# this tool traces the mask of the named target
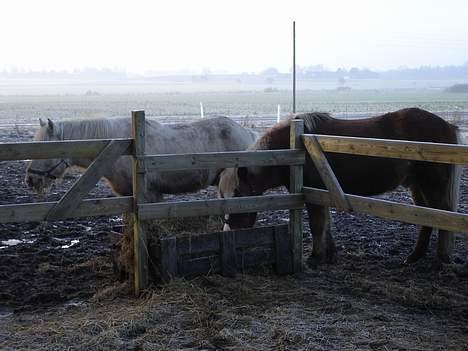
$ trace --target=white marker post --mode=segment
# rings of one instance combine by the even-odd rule
[[[277,123],[278,123],[280,122],[281,112],[280,104],[278,104],[277,107]]]
[[[204,103],[200,102],[200,111],[201,117],[203,120],[204,116],[204,111],[203,104]]]

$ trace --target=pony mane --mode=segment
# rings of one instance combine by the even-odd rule
[[[276,124],[261,135],[261,137],[248,149],[251,150],[278,149],[289,148],[290,128],[291,121],[295,119],[302,119],[304,122],[305,131],[310,134],[324,124],[334,119],[330,115],[330,114],[322,112],[313,112],[311,113],[293,114],[289,115],[286,119]]]
[[[130,137],[130,118],[114,118],[112,119],[93,119],[71,120],[56,122],[62,131],[63,139],[99,139],[121,137]]]
[[[54,138],[57,140],[72,140],[95,139],[122,138],[126,138],[130,137],[131,122],[129,118],[119,118],[103,119],[73,119],[53,122],[54,130]],[[36,132],[33,140],[37,141],[50,140],[50,130],[48,124],[44,124]],[[157,122],[151,121],[152,124]]]
[[[291,114],[288,118],[274,125],[263,133],[257,140],[257,141],[248,148],[248,150],[256,150],[275,149],[279,149],[287,147],[286,144],[289,145],[289,130],[290,122],[295,116]]]
[[[318,129],[325,123],[326,123],[331,121],[335,119],[331,117],[329,113],[321,112],[314,112],[310,113],[305,113],[297,115],[296,115],[295,119],[302,119],[304,122],[305,131],[308,133],[312,133]]]

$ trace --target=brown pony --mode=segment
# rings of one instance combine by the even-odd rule
[[[452,211],[456,209],[458,202],[461,167],[447,164],[412,161],[386,158],[361,156],[333,153],[328,153],[327,158],[345,193],[367,196],[376,195],[390,191],[401,185],[409,187],[414,201],[417,205]],[[354,120],[345,120],[335,119],[324,113],[309,113],[296,115],[295,119],[304,119],[305,133],[404,140],[453,144],[460,143],[460,136],[457,128],[432,113],[416,108],[408,108],[373,118]],[[289,186],[289,167],[285,166],[275,167],[243,167],[236,169],[226,169],[221,175],[218,194],[222,197],[258,195],[269,189],[283,185]],[[306,204],[309,217],[309,223],[313,238],[313,251],[308,260],[309,265],[314,266],[320,263],[332,263],[336,261],[336,246],[330,230],[330,221],[329,208],[317,205]],[[284,149],[289,148],[290,119],[271,127],[249,150]],[[454,234],[445,230],[439,230],[437,254],[440,260],[449,263],[454,244]],[[411,263],[424,256],[428,248],[432,228],[422,226],[414,250],[405,261]],[[320,188],[325,187],[310,157],[307,155],[304,170],[304,186]],[[227,215],[225,229],[253,226],[257,213]]]

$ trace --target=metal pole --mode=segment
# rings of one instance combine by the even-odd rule
[[[204,118],[204,111],[203,104],[204,103],[200,102],[200,110],[201,118]]]
[[[295,33],[295,21],[293,21],[293,113],[297,112],[296,111],[296,59],[295,54],[296,56]]]

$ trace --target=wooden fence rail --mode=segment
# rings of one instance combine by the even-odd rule
[[[383,157],[422,161],[426,161],[453,164],[468,165],[468,146],[464,145],[423,142],[369,138],[351,137],[324,135],[304,134],[303,139],[309,139],[315,136],[324,152],[332,152],[359,155]]]
[[[391,201],[348,194],[345,194],[346,199],[348,200],[354,212],[358,213],[375,215],[383,218],[432,227],[468,234],[468,214],[459,213],[408,204],[403,204]],[[327,190],[305,187],[304,192],[306,202],[320,205],[334,207],[333,199]]]
[[[115,198],[88,199],[82,200],[74,211],[56,219],[65,219],[86,217],[120,215],[120,214],[133,211],[133,206],[132,197],[119,197]],[[0,223],[7,223],[36,222],[45,221],[49,212],[58,202],[41,202],[39,203],[31,203],[7,205],[0,205]]]
[[[0,161],[19,160],[46,159],[80,157],[94,157],[99,153],[111,142],[118,144],[123,144],[130,147],[132,143],[132,139],[119,139],[82,140],[64,141],[53,141],[31,142],[5,143],[0,143]],[[131,155],[132,153],[129,147],[121,155]]]
[[[299,194],[269,195],[207,200],[200,200],[173,202],[138,204],[138,215],[139,219],[144,220],[162,218],[175,218],[199,216],[222,215],[229,213],[242,213],[255,212],[269,210],[292,209],[302,209],[304,202],[304,197],[302,193]]]
[[[296,165],[304,164],[305,155],[304,151],[287,149],[285,150],[264,150],[258,151],[226,152],[201,153],[195,154],[180,154],[158,155],[147,155],[143,157],[144,163],[144,167],[148,170],[156,169],[159,171],[167,171],[218,168],[216,169],[224,168],[256,166]]]

